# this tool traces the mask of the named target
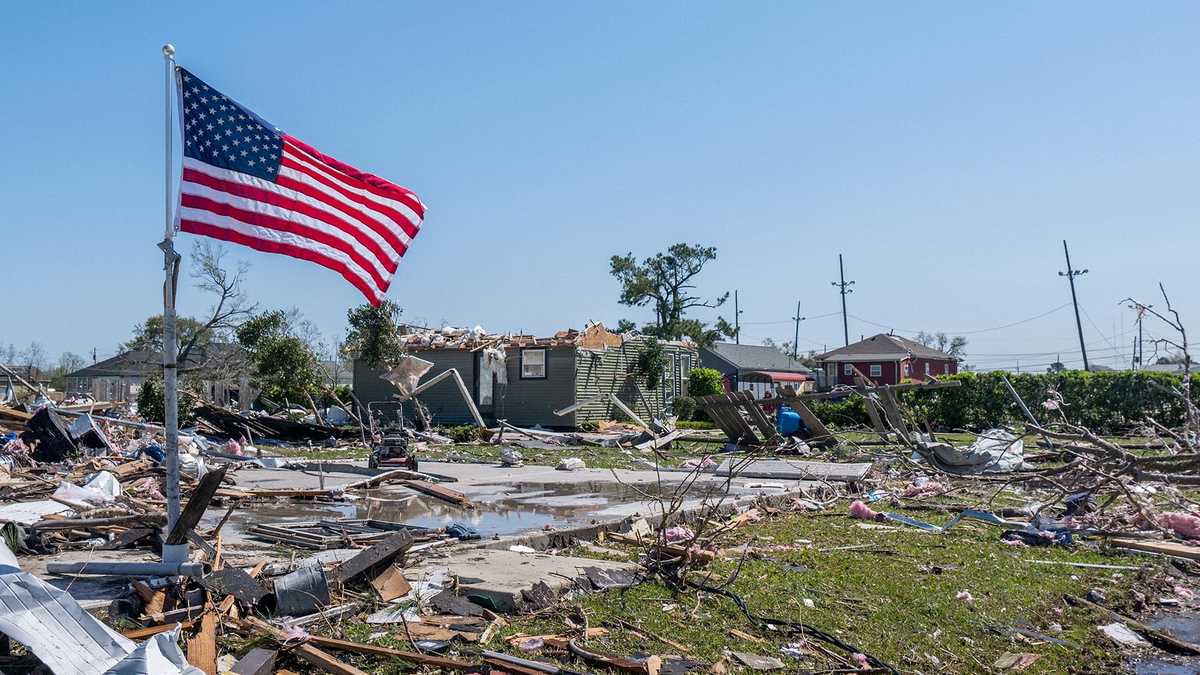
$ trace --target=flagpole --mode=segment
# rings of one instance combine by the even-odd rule
[[[159,246],[163,252],[165,276],[163,291],[164,306],[163,315],[163,377],[166,477],[165,494],[167,501],[167,533],[175,526],[180,514],[179,456],[178,451],[177,348],[175,300],[180,259],[174,248],[175,229],[172,208],[172,149],[173,133],[171,109],[175,71],[174,46],[166,43],[161,50],[165,59],[164,136],[165,144],[164,187],[164,222],[165,238]],[[163,547],[163,562],[182,562],[187,558],[187,543],[179,545]]]

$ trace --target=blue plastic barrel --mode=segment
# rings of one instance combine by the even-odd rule
[[[801,419],[798,413],[789,407],[785,406],[780,406],[777,416],[777,431],[782,435],[786,436],[796,434],[801,428]]]

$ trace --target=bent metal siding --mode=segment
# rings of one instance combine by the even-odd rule
[[[578,349],[576,353],[575,401],[581,401],[604,394],[613,393],[626,405],[645,420],[663,414],[676,389],[675,355],[691,354],[693,367],[699,367],[699,355],[697,350],[673,343],[660,342],[667,360],[663,381],[651,390],[645,377],[631,375],[636,368],[637,358],[647,342],[646,337],[627,338],[621,347],[604,350]],[[616,408],[608,398],[577,409],[573,416],[564,417],[564,424],[579,425],[585,423],[624,418],[623,413]],[[686,394],[686,382],[681,382],[679,391]],[[638,386],[642,390],[639,397]]]

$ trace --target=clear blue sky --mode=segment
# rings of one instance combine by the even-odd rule
[[[162,159],[162,42],[174,42],[180,62],[271,122],[339,158],[413,188],[430,207],[425,228],[402,264],[389,294],[412,320],[538,333],[649,314],[621,307],[606,262],[613,253],[649,254],[681,240],[718,246],[720,258],[703,274],[702,292],[740,289],[745,342],[790,339],[796,299],[811,317],[836,311],[837,253],[846,253],[852,336],[883,329],[976,331],[1032,317],[1068,302],[1060,240],[1069,239],[1075,263],[1092,271],[1079,282],[1086,337],[1098,362],[1112,365],[1133,320],[1117,301],[1130,294],[1155,301],[1159,279],[1200,331],[1196,276],[1200,97],[1200,5],[1193,3],[639,3],[99,3],[12,4],[5,13],[0,91],[0,196],[5,287],[0,344],[41,341],[53,359],[64,350],[108,356],[136,322],[161,309]],[[328,334],[342,333],[346,309],[362,299],[340,276],[310,264],[236,249],[251,265],[250,292],[265,307],[298,306]],[[1031,353],[1063,350],[1064,360],[1078,359],[1073,317],[1066,308],[1015,328],[969,334],[971,362],[994,366],[1051,361]],[[840,316],[804,322],[802,346],[840,343]],[[206,301],[187,285],[181,289],[181,312],[199,312]]]

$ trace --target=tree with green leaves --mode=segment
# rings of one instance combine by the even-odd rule
[[[689,310],[700,308],[717,308],[724,304],[729,296],[728,292],[708,301],[695,294],[695,280],[707,264],[716,259],[717,251],[715,247],[677,243],[664,252],[640,261],[631,252],[624,255],[615,255],[610,258],[610,272],[621,285],[620,304],[633,307],[651,306],[655,315],[655,323],[645,326],[641,332],[663,339],[678,340],[686,335],[701,344],[711,344],[723,334],[732,336],[732,327],[722,318],[718,317],[716,329],[710,329],[703,322],[686,317]]]
[[[249,355],[253,370],[253,383],[262,392],[262,396],[276,402],[306,402],[309,396],[320,394],[321,373],[317,357],[304,339],[297,334],[288,313],[277,310],[255,315],[241,324],[236,331],[237,341]]]
[[[348,329],[345,344],[346,350],[356,358],[364,361],[369,367],[377,369],[393,366],[397,363],[404,352],[400,331],[399,322],[402,310],[396,303],[385,299],[377,306],[365,304],[352,308],[347,312]]]

